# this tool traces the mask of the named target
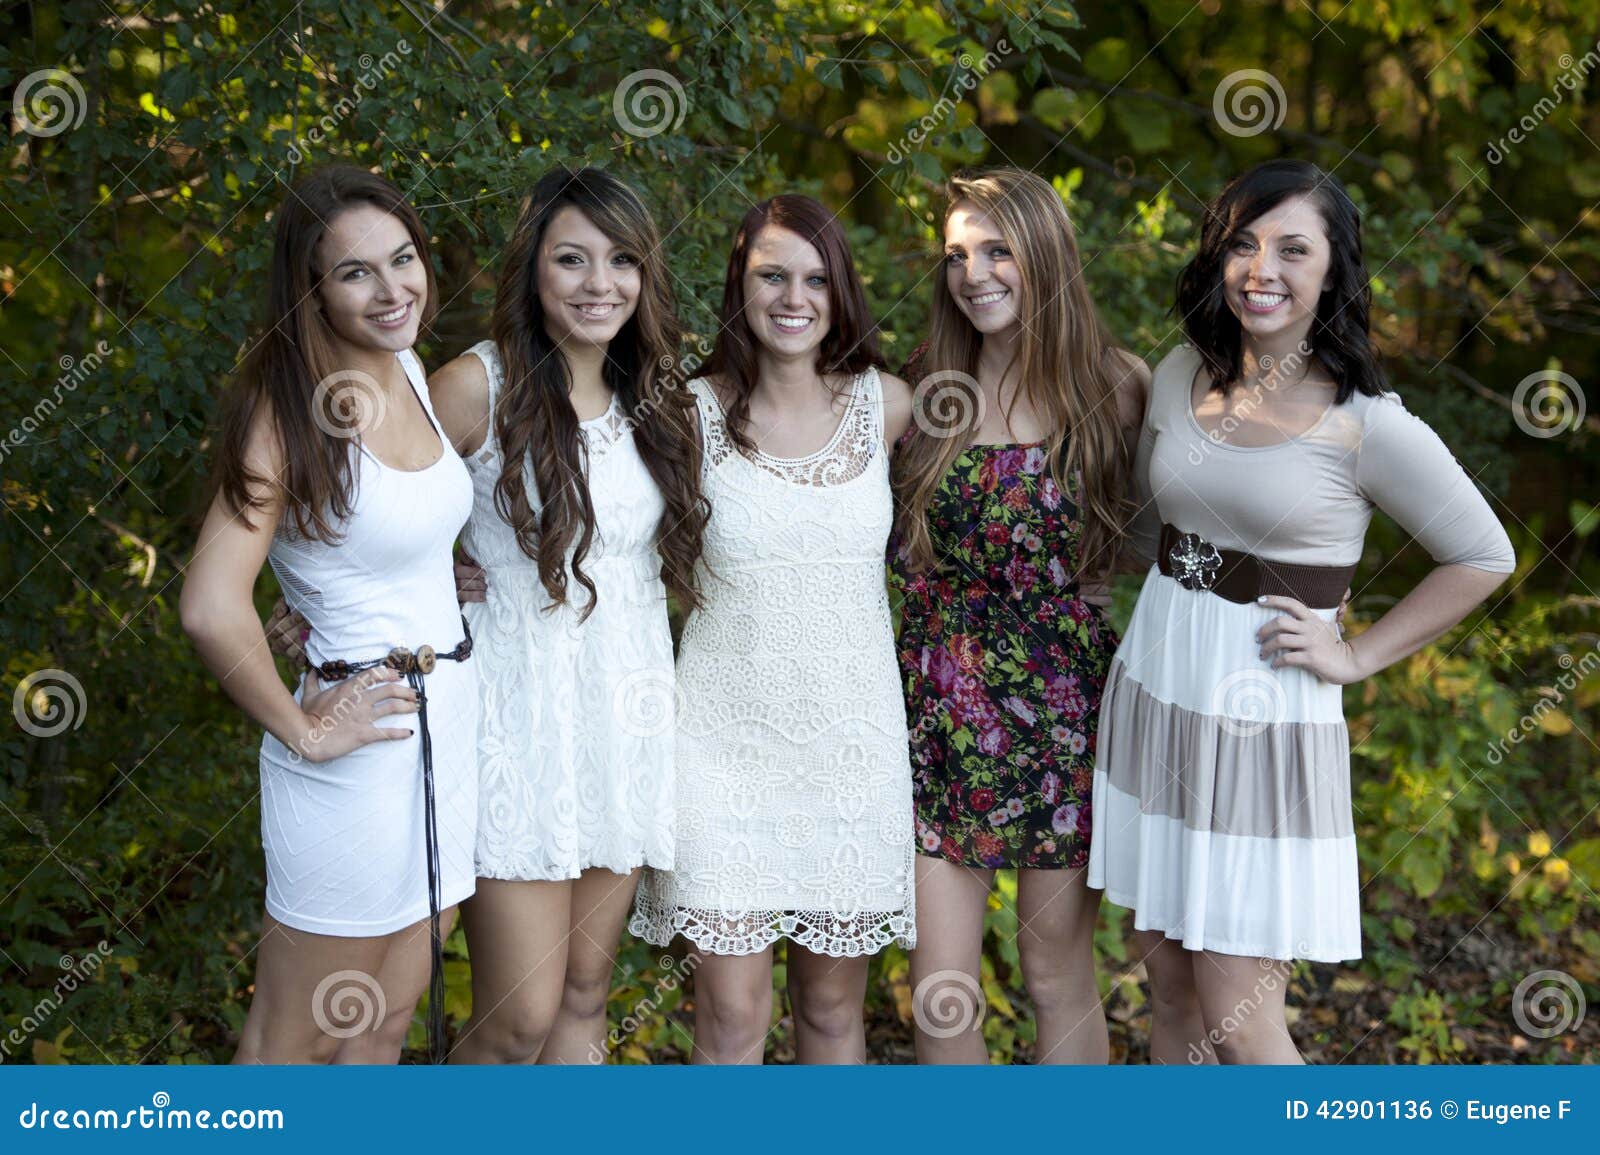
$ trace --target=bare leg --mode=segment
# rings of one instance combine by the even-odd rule
[[[346,1045],[358,1039],[351,1052],[372,1057],[354,1061],[396,1061],[400,1047],[390,1044],[397,1033],[401,1041],[427,981],[427,921],[386,936],[355,938],[316,934],[292,928],[265,914],[257,958],[254,994],[233,1063],[330,1063]],[[419,953],[413,944],[419,932],[422,940],[420,979],[410,956]]]
[[[620,875],[600,867],[585,870],[572,887],[571,910],[572,926],[560,1007],[538,1060],[543,1064],[564,1063],[590,1064],[604,1061],[606,1053],[606,1010],[619,942],[628,917],[640,871]]]
[[[1150,1059],[1151,1064],[1215,1064],[1216,1055],[1207,1037],[1194,978],[1194,954],[1158,930],[1132,932],[1131,942],[1145,964],[1150,986],[1151,1010]]]
[[[1087,888],[1084,869],[1018,869],[1018,946],[1025,983],[1035,1009],[1037,1030],[1036,1063],[1076,1063],[1103,1064],[1109,1061],[1109,1036],[1095,974],[1093,939],[1101,892]]]
[[[980,1028],[985,1001],[981,988],[981,956],[984,919],[993,870],[971,868],[920,854],[915,856],[917,947],[910,952],[910,975],[913,986],[916,1055],[918,1063],[988,1063],[988,1054]]]
[[[694,1035],[692,1062],[702,1064],[762,1064],[764,1057],[764,1045],[771,1026],[773,951],[770,947],[750,955],[714,955],[701,952],[703,958],[694,976]]]
[[[1292,963],[1202,951],[1193,953],[1193,970],[1201,1009],[1220,1062],[1232,1064],[1300,1064],[1304,1062],[1289,1034],[1284,1015],[1284,1004]]]
[[[479,878],[475,895],[463,904],[463,917],[472,968],[473,1012],[450,1056],[454,1063],[536,1063],[555,1021],[561,1000],[568,955],[573,885],[572,881],[513,881]]]
[[[795,1016],[797,1062],[808,1064],[861,1064],[866,1062],[864,1011],[870,957],[839,958],[818,954],[791,942],[788,947],[788,984]]]
[[[394,940],[377,975],[389,1007],[416,1007],[427,988],[431,973],[431,937],[428,923],[423,921],[393,936]],[[375,1032],[358,1034],[343,1040],[333,1061],[340,1064],[393,1064],[399,1061],[414,1015],[390,1013]],[[440,913],[440,940],[448,939],[458,910],[451,907]]]

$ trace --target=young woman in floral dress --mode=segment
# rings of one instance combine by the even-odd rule
[[[1108,1042],[1093,970],[1092,937],[1099,897],[1085,885],[1098,701],[1118,640],[1098,607],[1083,598],[1084,583],[1107,573],[1125,521],[1122,491],[1149,375],[1142,362],[1117,348],[1098,319],[1083,282],[1074,234],[1061,198],[1047,182],[1019,170],[999,169],[952,179],[945,225],[946,277],[935,294],[930,341],[913,356],[914,420],[896,460],[897,523],[890,568],[904,595],[899,650],[910,722],[917,830],[918,946],[912,958],[919,1061],[983,1062],[979,974],[984,914],[995,868],[1017,868],[1020,963],[1038,1018],[1037,1062],[1106,1061]]]

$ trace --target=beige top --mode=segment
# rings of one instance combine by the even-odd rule
[[[1407,411],[1396,394],[1356,395],[1342,405],[1331,405],[1317,423],[1300,436],[1265,447],[1240,446],[1205,432],[1193,415],[1190,390],[1202,360],[1194,348],[1184,344],[1167,355],[1156,368],[1134,469],[1133,490],[1141,512],[1133,528],[1133,546],[1141,560],[1153,559],[1161,521],[1198,535],[1220,548],[1243,550],[1275,562],[1329,566],[1357,564],[1374,506],[1388,514],[1440,564],[1463,564],[1501,574],[1514,570],[1514,554],[1507,535],[1476,486],[1431,427]]]

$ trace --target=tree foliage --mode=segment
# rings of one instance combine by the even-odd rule
[[[1573,417],[1594,372],[1600,118],[1593,112],[1599,3],[1333,2],[848,4],[834,1],[392,0],[221,5],[197,0],[69,0],[8,8],[0,64],[13,109],[0,202],[0,588],[5,677],[17,720],[0,735],[0,1033],[9,1061],[209,1061],[227,1058],[247,1000],[261,889],[254,732],[202,671],[176,625],[176,597],[204,498],[217,402],[260,317],[273,207],[306,166],[337,160],[377,167],[408,190],[435,235],[443,311],[421,352],[434,365],[485,334],[495,264],[522,191],[553,162],[605,164],[644,190],[658,213],[693,356],[713,333],[727,246],[736,220],[753,201],[784,189],[818,194],[845,219],[893,358],[921,335],[937,267],[938,182],[965,163],[1016,163],[1053,178],[1075,215],[1094,295],[1121,340],[1153,361],[1179,338],[1169,304],[1203,204],[1230,174],[1271,155],[1302,154],[1337,172],[1365,211],[1378,328],[1395,385],[1486,486],[1519,546],[1519,571],[1483,613],[1412,660],[1349,692],[1370,957],[1350,975],[1392,991],[1381,1039],[1400,1058],[1457,1058],[1479,1023],[1511,1036],[1510,989],[1536,956],[1594,986],[1600,947],[1600,825],[1593,416],[1552,427],[1527,376],[1561,370],[1576,384],[1544,398]],[[655,993],[616,1051],[630,1061],[681,1054],[682,990],[659,990],[674,964],[629,944],[613,1002],[617,1022]],[[1031,1039],[1004,880],[991,919],[984,977],[997,1056],[1027,1055]],[[1471,955],[1427,934],[1470,913],[1512,944],[1475,1002],[1441,982],[1436,959]],[[1353,613],[1357,629],[1407,590],[1427,565],[1387,523],[1373,531]],[[1120,1039],[1136,1049],[1143,998],[1113,910],[1098,939]],[[902,1049],[909,1012],[904,957],[890,951],[875,965],[872,1008]],[[1357,1047],[1368,1028],[1302,1022],[1306,1045]],[[450,1014],[466,1015],[465,963],[453,942]],[[1513,1053],[1562,1058],[1575,1034]],[[106,963],[63,993],[63,979],[102,954]],[[1327,986],[1305,967],[1302,995]]]

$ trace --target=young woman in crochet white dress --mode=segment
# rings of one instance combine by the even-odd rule
[[[600,169],[560,170],[542,177],[527,198],[503,258],[492,323],[492,336],[434,374],[436,403],[471,471],[476,502],[461,544],[482,571],[486,589],[465,607],[477,641],[482,690],[477,894],[463,915],[472,967],[473,1013],[451,1055],[454,1062],[593,1063],[605,1055],[606,1007],[618,945],[642,867],[670,868],[674,858],[673,658],[667,608],[668,590],[687,609],[697,604],[694,571],[705,523],[691,397],[662,370],[678,352],[679,338],[659,234],[645,204],[628,186]]]
[[[648,870],[630,928],[662,946],[681,932],[702,957],[695,970],[695,1062],[760,1062],[771,1022],[773,945],[787,939],[787,981],[794,1009],[797,1056],[800,1062],[862,1062],[865,1058],[863,1007],[870,956],[891,942],[914,946],[911,783],[906,722],[882,565],[893,513],[887,453],[910,419],[910,391],[902,380],[880,372],[872,324],[841,226],[821,204],[807,197],[779,196],[752,208],[738,230],[728,267],[717,347],[703,377],[689,383],[698,401],[710,522],[706,532],[700,607],[687,617],[679,653],[677,860],[671,871]]]

